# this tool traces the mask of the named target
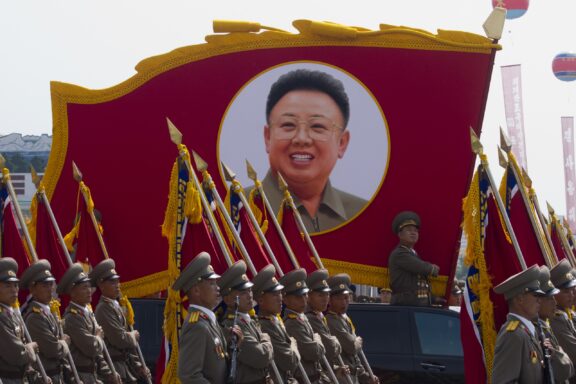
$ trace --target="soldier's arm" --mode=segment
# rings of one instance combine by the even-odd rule
[[[97,321],[104,331],[104,337],[108,343],[118,349],[132,349],[136,347],[137,341],[133,332],[129,332],[122,324],[120,319],[112,307],[112,306],[105,304],[99,304],[95,314]]]
[[[99,338],[92,334],[87,327],[86,322],[81,313],[68,313],[65,319],[64,326],[64,332],[70,336],[71,341],[78,350],[83,354],[91,358],[95,358],[102,353],[102,347]]]
[[[251,332],[247,330],[248,325],[241,323],[240,327],[243,333],[243,340],[240,346],[240,350],[238,354],[238,360],[242,363],[257,369],[264,369],[269,366],[273,358],[273,349],[272,344],[267,335],[262,341],[258,341],[256,337]]]
[[[50,329],[49,321],[40,313],[29,313],[25,320],[29,333],[33,341],[37,342],[42,356],[52,359],[63,359],[66,353],[65,348]]]
[[[314,362],[320,360],[325,351],[323,344],[317,342],[314,338],[310,338],[304,329],[304,325],[299,319],[287,319],[285,322],[287,333],[292,337],[296,339],[299,352],[302,360],[310,361]]]
[[[329,362],[337,364],[337,357],[342,353],[342,348],[338,340],[335,336],[331,335],[328,329],[324,327],[321,319],[317,318],[314,314],[309,314],[308,318],[313,330],[321,336],[322,342],[326,350],[327,358]]]
[[[178,363],[178,376],[182,384],[211,384],[203,375],[204,360],[207,353],[214,353],[214,350],[209,350],[208,346],[211,338],[210,334],[207,328],[198,323],[190,324],[184,324],[180,335]]]
[[[553,352],[551,358],[551,362],[554,375],[556,382],[560,383],[564,382],[570,378],[575,375],[574,367],[572,362],[568,356],[559,345]]]
[[[557,312],[554,317],[550,319],[550,324],[553,332],[559,344],[570,359],[574,362],[576,358],[576,338],[573,332],[569,322],[570,320],[563,315],[562,312]]]
[[[492,374],[492,382],[496,384],[517,383],[521,375],[522,359],[523,355],[531,353],[524,348],[524,342],[521,334],[522,330],[517,329],[513,331],[503,330],[504,334],[500,335],[497,339],[494,354],[494,360]]]
[[[395,257],[394,263],[400,268],[409,272],[418,274],[423,275],[437,275],[438,272],[433,264],[422,260],[414,255],[407,251]]]
[[[357,337],[349,332],[344,325],[343,320],[336,316],[331,315],[326,317],[327,319],[328,326],[331,332],[331,334],[337,338],[344,352],[349,355],[354,355],[359,351],[360,347],[359,343],[357,341]]]
[[[7,363],[14,366],[23,367],[32,362],[26,350],[25,345],[18,336],[17,336],[12,327],[11,321],[6,314],[0,314],[0,340],[2,340],[2,346],[0,349],[0,357]]]
[[[272,343],[274,360],[279,369],[283,371],[288,371],[294,372],[298,362],[298,357],[291,347],[291,343],[284,338],[283,335],[278,332],[273,324],[268,320],[262,320],[260,323],[263,332],[269,335]]]

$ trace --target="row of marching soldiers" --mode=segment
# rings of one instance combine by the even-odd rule
[[[534,266],[512,276],[494,288],[495,293],[505,295],[509,309],[507,320],[501,328],[497,336],[492,373],[492,383],[576,383],[576,375],[574,367],[576,360],[576,313],[574,309],[576,298],[576,272],[565,258],[549,270],[546,266]]]
[[[140,333],[128,329],[125,315],[117,300],[120,294],[119,276],[116,272],[114,260],[107,259],[98,264],[87,274],[80,263],[73,264],[57,284],[52,274],[50,263],[46,260],[38,260],[24,271],[18,279],[18,266],[14,258],[0,258],[0,379],[2,384],[21,383],[82,383],[86,384],[103,383],[135,383],[151,374],[135,353]],[[51,307],[55,290],[61,298],[65,296],[70,301],[61,320]],[[23,307],[18,308],[18,294],[20,286],[31,294]],[[98,288],[101,296],[94,312],[90,304],[94,287]]]
[[[250,281],[246,274],[246,264],[240,260],[232,265],[220,276],[215,273],[208,253],[202,252],[189,263],[174,283],[173,288],[181,291],[187,296],[189,303],[188,314],[182,326],[179,341],[178,377],[182,383],[228,383],[379,383],[378,378],[367,373],[360,356],[363,341],[356,333],[352,321],[346,314],[350,298],[350,277],[344,273],[330,277],[325,269],[316,270],[308,275],[304,269],[296,269],[286,274],[278,281],[275,276],[276,271],[273,265],[266,266]],[[226,309],[219,317],[213,311],[219,304],[221,299]],[[254,312],[254,301],[257,305],[258,313]]]

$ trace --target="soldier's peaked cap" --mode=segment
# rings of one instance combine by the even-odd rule
[[[553,284],[550,279],[550,271],[547,266],[540,266],[540,287],[547,297],[556,295],[560,292]]]
[[[21,277],[20,284],[24,287],[28,288],[33,284],[39,282],[44,282],[55,281],[55,279],[51,272],[51,266],[50,261],[43,259],[37,261],[25,270]]]
[[[212,266],[210,265],[211,261],[210,255],[206,252],[201,252],[191,260],[173,284],[172,288],[175,290],[182,290],[186,292],[191,289],[194,285],[203,280],[211,280],[220,278],[220,275],[216,274]]]
[[[540,277],[540,269],[538,265],[534,265],[529,268],[510,277],[493,289],[498,294],[502,294],[508,300],[523,293],[531,292],[540,295],[544,295],[544,292],[540,289],[540,285],[539,281]]]
[[[310,290],[316,292],[330,292],[331,290],[329,286],[327,281],[329,274],[326,269],[319,269],[309,274],[307,280],[307,284]]]
[[[83,266],[79,263],[74,263],[65,273],[59,283],[57,287],[57,294],[69,294],[72,289],[75,285],[90,281],[90,279],[84,271]]]
[[[264,293],[281,291],[284,287],[275,277],[276,270],[274,266],[270,264],[261,269],[259,273],[252,279],[254,285],[252,289],[255,295],[259,295]]]
[[[0,281],[7,282],[19,282],[17,275],[18,269],[18,265],[16,261],[12,258],[8,257],[0,258]]]
[[[563,259],[550,270],[551,281],[555,287],[559,289],[570,288],[576,286],[576,278],[572,272],[571,267],[567,259]]]
[[[419,228],[420,226],[420,217],[415,212],[409,211],[403,211],[396,215],[392,222],[392,229],[395,234],[398,234],[402,228],[411,225],[415,226]]]
[[[284,290],[285,294],[298,295],[302,295],[308,293],[309,289],[306,283],[306,276],[307,278],[306,269],[300,268],[291,271],[287,273],[280,279],[280,283],[285,286]]]
[[[114,260],[109,258],[102,261],[95,266],[89,274],[89,276],[92,285],[96,287],[99,284],[107,280],[117,279],[120,278],[115,269],[115,264]]]
[[[345,273],[340,273],[342,274],[337,274],[333,276],[328,279],[328,283],[331,290],[331,294],[335,295],[336,294],[350,294],[352,291],[350,287],[351,279],[349,275]]]
[[[248,278],[246,274],[247,267],[245,262],[243,260],[239,260],[231,266],[223,273],[221,278],[218,284],[219,284],[222,296],[226,296],[233,290],[245,290],[250,288],[254,285]]]

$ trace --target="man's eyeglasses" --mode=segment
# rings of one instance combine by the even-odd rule
[[[329,141],[337,130],[342,130],[342,127],[326,117],[314,117],[307,119],[301,119],[291,116],[281,116],[280,118],[272,122],[271,126],[273,127],[272,133],[275,138],[279,140],[292,140],[297,135],[299,127],[303,126],[310,138],[316,141]]]

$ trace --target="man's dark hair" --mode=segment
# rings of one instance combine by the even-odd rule
[[[282,75],[278,79],[271,87],[267,100],[266,109],[266,116],[267,122],[273,108],[283,96],[292,91],[299,90],[312,90],[321,92],[326,94],[332,98],[338,106],[341,111],[344,118],[344,128],[348,125],[350,113],[349,99],[341,81],[324,72],[305,69],[297,69]]]

